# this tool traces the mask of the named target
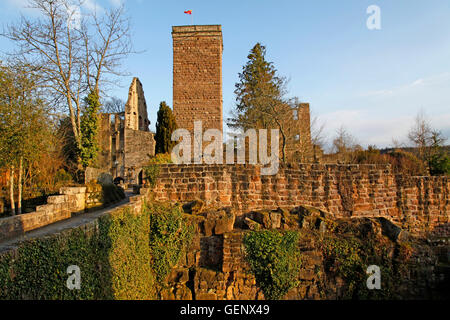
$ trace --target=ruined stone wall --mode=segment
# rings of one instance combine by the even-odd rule
[[[133,78],[132,82],[129,89],[129,93],[128,100],[125,107],[125,120],[126,128],[134,130],[149,131],[150,122],[148,119],[147,106],[143,89],[141,82],[138,78]]]
[[[313,149],[312,150],[311,131],[310,108],[309,103],[300,103],[297,108],[293,109],[293,123],[292,130],[289,130],[289,135],[287,147],[286,149],[288,158],[292,159],[296,159],[298,161],[304,161],[311,158]]]
[[[126,167],[125,170],[125,180],[131,183],[138,183],[138,176],[143,166],[148,163],[151,155],[152,157],[155,153],[155,142],[153,133],[149,132],[126,129],[124,131],[125,142],[124,155]]]
[[[260,176],[260,166],[228,165],[162,165],[159,178],[154,190],[156,199],[185,202],[197,199],[221,206],[231,206],[243,213],[256,209],[281,207],[289,209],[301,205],[308,205],[323,209],[337,216],[350,217],[361,217],[384,216],[413,233],[430,232],[446,236],[450,235],[450,179],[446,177],[412,177],[393,174],[390,165],[331,165],[303,164],[281,167],[277,175],[271,176]]]
[[[223,47],[221,25],[196,25],[194,26],[176,26],[172,28],[173,44],[173,108],[178,127],[193,131],[194,121],[198,120],[203,122],[203,130],[214,128],[222,130],[222,53]]]
[[[120,114],[100,114],[100,129],[98,135],[100,151],[98,154],[97,165],[100,171],[106,171],[115,177],[124,175],[125,161],[123,150],[125,145],[124,134],[124,122],[125,122],[123,113]],[[87,182],[91,180],[88,179]]]
[[[148,130],[150,122],[148,119],[146,102],[142,85],[138,78],[134,78],[130,87],[128,101],[125,107],[125,113],[105,114],[100,115],[99,145],[101,150],[98,157],[98,161],[97,165],[101,170],[110,172],[113,178],[120,177],[124,178],[127,183],[135,184],[139,183],[138,176],[149,157],[155,155],[155,145],[154,134]]]

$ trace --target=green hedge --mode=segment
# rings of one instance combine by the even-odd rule
[[[0,299],[44,299],[48,300],[63,299],[151,299],[155,297],[153,274],[150,263],[149,223],[150,217],[149,210],[144,210],[141,215],[134,215],[124,210],[116,214],[99,218],[98,227],[88,231],[79,228],[57,235],[46,238],[26,242],[19,247],[16,252],[4,254],[0,258]],[[70,265],[77,265],[81,270],[81,290],[70,290],[65,286],[69,275],[65,272]]]

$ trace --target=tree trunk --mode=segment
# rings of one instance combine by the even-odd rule
[[[280,131],[282,134],[282,153],[283,163],[287,162],[286,161],[286,135],[284,134],[284,130],[281,129],[281,125],[280,127]]]
[[[22,190],[23,164],[23,157],[20,157],[19,167],[18,184],[18,199],[17,210],[17,214],[22,214]]]
[[[13,216],[16,214],[14,198],[14,166],[10,166],[10,174],[9,178],[10,190],[10,196],[11,208],[11,212]]]

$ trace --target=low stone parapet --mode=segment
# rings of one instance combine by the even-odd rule
[[[36,207],[36,211],[29,213],[0,219],[0,241],[24,235],[25,233],[59,221],[71,218],[72,214],[77,213],[84,212],[85,208],[86,187],[68,187],[60,189],[60,195],[50,196],[47,200],[47,204]]]

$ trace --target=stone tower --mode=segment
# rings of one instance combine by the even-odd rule
[[[184,128],[193,133],[194,121],[202,121],[203,131],[213,128],[223,131],[222,98],[222,55],[223,47],[221,25],[194,25],[190,26],[172,26],[173,48],[173,110],[179,128]]]

